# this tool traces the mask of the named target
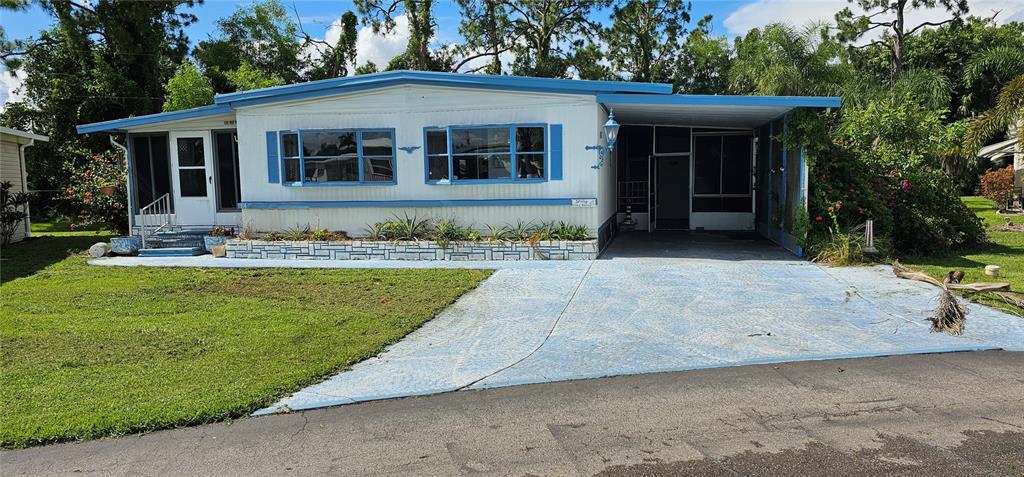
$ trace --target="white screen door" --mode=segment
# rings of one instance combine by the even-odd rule
[[[215,225],[215,188],[213,182],[213,154],[209,131],[195,131],[193,132],[175,132],[170,134],[171,161],[174,172],[172,176],[174,188],[175,216],[178,225]]]

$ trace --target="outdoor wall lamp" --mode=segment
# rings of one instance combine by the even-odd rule
[[[607,141],[607,146],[597,145],[590,145],[586,146],[585,150],[597,150],[599,154],[599,162],[591,167],[594,169],[599,169],[603,166],[607,156],[613,149],[616,142],[620,125],[616,122],[613,110],[609,110],[609,116],[607,121],[603,126],[603,134]]]

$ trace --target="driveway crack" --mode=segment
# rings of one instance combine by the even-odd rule
[[[508,365],[496,370],[455,389],[457,391],[464,390],[480,382],[507,370],[517,365],[526,360],[538,352],[548,341],[569,307],[575,299],[579,291],[590,272],[593,266],[594,261],[591,261],[575,287],[572,293],[556,319],[554,321],[542,341],[531,351],[521,358]]]

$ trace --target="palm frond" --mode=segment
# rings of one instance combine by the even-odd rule
[[[1009,82],[1001,89],[994,107],[978,116],[972,124],[966,136],[965,143],[965,148],[970,151],[976,151],[983,147],[988,140],[1002,133],[1012,126],[1018,125],[1024,122],[1024,73]],[[1018,133],[1018,148],[1024,148],[1024,134]]]

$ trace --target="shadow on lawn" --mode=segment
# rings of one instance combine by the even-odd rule
[[[52,236],[33,237],[0,249],[0,284],[19,278],[29,276],[72,255],[86,250],[95,243],[109,241],[111,235],[103,233],[84,235]]]

